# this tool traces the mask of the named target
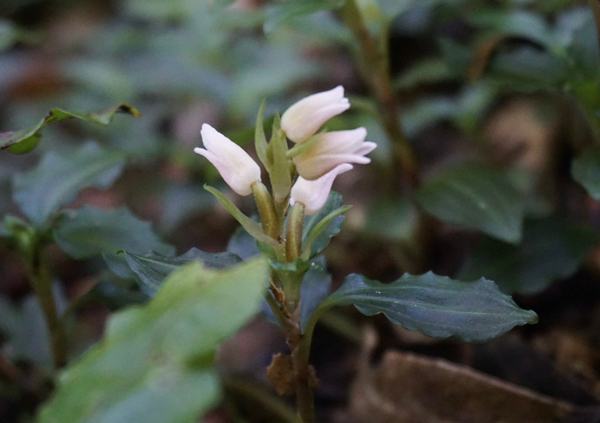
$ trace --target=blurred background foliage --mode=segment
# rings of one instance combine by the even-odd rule
[[[26,155],[0,151],[0,214],[6,215],[0,237],[17,238],[29,230],[24,218],[57,243],[49,249],[58,308],[69,310],[72,357],[100,338],[109,311],[147,300],[117,249],[178,255],[194,247],[213,252],[224,251],[236,224],[201,186],[205,183],[224,188],[215,170],[191,151],[200,144],[200,126],[206,121],[243,146],[253,140],[253,126],[260,101],[267,98],[266,117],[310,93],[344,84],[352,105],[350,112],[329,122],[330,130],[364,126],[378,147],[371,155],[374,163],[340,179],[338,189],[353,208],[347,215],[344,230],[325,255],[335,280],[355,270],[371,278],[390,281],[406,271],[421,273],[427,270],[465,280],[490,277],[507,293],[521,293],[527,305],[540,307],[541,322],[558,299],[535,296],[555,282],[572,279],[587,256],[587,266],[574,277],[597,278],[600,260],[593,250],[599,225],[598,199],[600,156],[595,148],[600,130],[600,60],[597,28],[587,3],[562,0],[356,0],[370,34],[386,39],[391,81],[399,119],[418,162],[419,183],[408,190],[402,184],[391,137],[380,117],[360,55],[360,44],[339,16],[344,0],[288,2],[207,0],[4,0],[0,12],[0,129],[4,132],[31,127],[55,107],[70,111],[96,111],[124,103],[138,108],[143,117],[116,116],[107,127],[75,119],[44,125],[37,147]],[[0,325],[4,355],[18,362],[34,389],[21,391],[8,384],[0,384],[0,421],[25,421],[50,390],[45,376],[52,362],[40,310],[33,299],[18,253],[20,246],[9,242],[0,247]],[[340,404],[339,382],[325,371],[324,397]],[[354,321],[331,317],[333,331],[356,337]],[[590,309],[596,310],[596,301],[564,324],[581,324]],[[472,212],[482,202],[496,214]],[[251,215],[250,202],[237,198],[240,208]],[[95,224],[94,233],[77,229]],[[107,239],[107,228],[117,228]],[[68,213],[56,213],[66,205]]]

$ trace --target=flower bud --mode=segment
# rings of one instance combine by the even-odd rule
[[[313,136],[324,123],[331,118],[347,110],[350,106],[348,99],[344,97],[344,87],[338,86],[331,90],[311,95],[306,97],[292,105],[285,111],[281,118],[281,127],[286,134],[287,138],[296,143],[300,143]]]
[[[304,179],[311,180],[317,179],[342,163],[351,163],[366,164],[370,162],[370,159],[363,156],[369,153],[377,147],[376,143],[364,141],[367,133],[365,128],[361,127],[353,130],[348,130],[327,132],[316,136],[317,140],[299,155],[293,159],[295,165],[298,172]]]
[[[261,170],[257,163],[238,145],[220,133],[211,126],[207,124],[203,124],[201,131],[202,140],[206,149],[199,148],[195,148],[194,152],[203,156],[209,160],[217,169],[221,176],[234,192],[242,196],[246,196],[252,193],[252,184],[257,181],[261,181]]]
[[[313,214],[322,208],[327,200],[333,183],[337,175],[350,170],[354,167],[346,162],[336,167],[316,180],[307,180],[300,176],[292,188],[290,200],[290,204],[302,203],[305,207],[305,215]]]

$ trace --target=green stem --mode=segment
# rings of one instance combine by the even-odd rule
[[[274,239],[277,240],[279,233],[278,217],[274,205],[273,200],[267,188],[260,182],[258,181],[253,183],[251,188],[254,196],[264,233]]]
[[[40,304],[44,316],[50,339],[53,362],[55,368],[59,369],[65,366],[67,362],[66,337],[62,323],[58,316],[54,299],[47,259],[43,250],[43,246],[38,244],[33,246],[31,256],[27,268],[29,279],[34,292]]]
[[[358,58],[358,65],[363,77],[378,105],[383,128],[391,142],[394,152],[396,168],[400,171],[401,181],[409,191],[418,184],[419,177],[417,163],[411,147],[408,142],[398,117],[398,108],[391,81],[389,66],[389,60],[387,36],[387,30],[379,32],[379,37],[375,38],[369,31],[362,18],[362,14],[355,0],[347,0],[340,10],[340,15],[345,24],[353,34],[359,47]]]

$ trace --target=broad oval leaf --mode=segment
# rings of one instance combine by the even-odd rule
[[[74,200],[83,188],[91,186],[108,187],[122,172],[125,162],[122,152],[106,150],[94,142],[88,142],[72,152],[59,154],[51,151],[44,156],[37,167],[26,173],[16,175],[13,180],[14,199],[28,218],[36,225],[41,226],[57,211],[59,207]]]
[[[597,200],[600,200],[600,147],[593,147],[584,151],[580,156],[573,160],[571,168],[571,173],[574,179],[584,187],[591,197]]]
[[[153,253],[148,255],[140,255],[127,252],[124,253],[127,263],[139,278],[141,289],[149,295],[154,295],[168,275],[183,265],[193,260],[197,260],[203,263],[206,267],[219,269],[233,266],[241,261],[240,257],[230,252],[214,253],[207,252],[193,248],[182,255],[174,257],[165,256],[157,253]]]
[[[221,388],[212,361],[215,349],[222,340],[234,333],[257,312],[264,292],[268,266],[265,260],[256,259],[227,270],[215,271],[204,268],[197,262],[190,263],[169,276],[155,297],[147,305],[134,307],[113,316],[109,321],[105,338],[66,370],[51,401],[44,406],[37,421],[43,423],[191,423],[219,400]]]
[[[520,309],[509,296],[500,292],[494,282],[482,278],[474,282],[460,282],[430,272],[419,276],[406,274],[393,283],[385,284],[365,278],[361,275],[353,274],[348,276],[340,288],[323,302],[317,311],[321,313],[329,307],[353,304],[360,312],[369,316],[382,313],[391,321],[410,330],[417,330],[429,336],[444,338],[450,336],[455,336],[467,341],[485,341],[501,334],[518,325],[537,322],[537,316],[533,311]]]
[[[123,207],[112,210],[99,209],[89,206],[84,206],[78,209],[68,211],[60,222],[54,233],[56,243],[64,252],[76,259],[83,259],[102,254],[107,263],[112,271],[121,277],[129,277],[135,275],[130,269],[123,256],[117,256],[117,251],[124,250],[138,254],[144,254],[154,252],[167,255],[174,255],[174,248],[162,242],[154,232],[150,223],[140,220],[131,214],[127,208]]]
[[[10,152],[15,153],[24,153],[29,151],[35,147],[40,138],[39,131],[47,124],[56,121],[73,118],[103,125],[108,125],[112,120],[116,113],[125,113],[137,117],[141,116],[140,112],[133,107],[126,104],[122,104],[99,112],[90,112],[68,111],[57,108],[51,109],[45,117],[36,124],[28,128],[22,130],[5,132],[0,134],[0,151],[6,149]]]
[[[417,193],[418,199],[421,204],[428,212],[442,220],[482,231],[487,234],[508,242],[515,243],[520,240],[524,213],[522,200],[516,190],[502,173],[477,163],[465,163],[450,168],[438,173],[424,183]]]

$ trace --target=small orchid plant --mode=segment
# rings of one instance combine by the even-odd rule
[[[205,148],[195,148],[195,152],[207,158],[234,192],[242,196],[253,194],[261,224],[245,215],[222,193],[211,187],[206,187],[255,240],[261,253],[268,258],[270,263],[268,292],[265,297],[272,318],[283,330],[291,355],[276,355],[266,371],[278,394],[295,394],[298,413],[303,423],[314,422],[313,390],[317,383],[315,371],[309,364],[309,353],[313,329],[322,312],[333,305],[353,304],[366,315],[384,313],[391,321],[433,336],[444,337],[455,335],[467,340],[485,340],[504,332],[517,324],[532,323],[536,318],[535,313],[518,308],[511,298],[499,292],[493,282],[482,279],[473,284],[455,281],[429,273],[421,276],[406,275],[394,283],[384,284],[366,279],[359,275],[350,275],[334,294],[327,296],[331,280],[324,270],[324,260],[319,254],[338,231],[342,215],[349,207],[340,205],[340,195],[330,192],[336,176],[352,169],[352,164],[367,164],[371,160],[365,156],[376,148],[376,143],[365,140],[367,133],[365,128],[337,131],[319,130],[329,119],[346,111],[351,106],[341,85],[331,90],[311,95],[292,105],[279,117],[276,113],[269,143],[263,128],[264,101],[260,108],[256,122],[255,147],[257,155],[269,176],[271,191],[262,183],[261,166],[238,145],[207,124],[203,125],[201,133]],[[478,308],[478,304],[484,304],[480,314],[474,317],[472,308]],[[325,209],[333,195],[339,200]]]
[[[205,148],[195,148],[195,152],[207,158],[216,168],[233,191],[242,196],[253,194],[260,219],[261,227],[242,213],[222,194],[213,188],[207,187],[255,239],[272,264],[269,279],[269,294],[267,300],[273,314],[283,329],[292,352],[291,360],[275,360],[271,366],[287,368],[296,378],[295,388],[287,386],[280,380],[271,378],[279,393],[296,393],[299,412],[304,421],[312,421],[313,409],[312,390],[316,382],[314,372],[308,365],[308,351],[300,351],[309,339],[301,331],[299,306],[302,281],[318,251],[311,250],[312,242],[333,218],[345,211],[347,207],[338,208],[324,217],[303,242],[303,225],[305,217],[317,213],[327,202],[335,177],[354,168],[350,163],[367,164],[370,160],[366,155],[376,148],[376,144],[365,140],[367,133],[365,128],[337,131],[318,131],[325,122],[349,109],[350,104],[341,85],[330,90],[308,96],[288,108],[281,117],[275,116],[270,142],[267,142],[263,127],[264,102],[260,109],[256,123],[255,140],[256,153],[271,179],[271,193],[261,181],[261,167],[242,148],[207,124],[203,125],[201,133]],[[288,140],[295,144],[288,149]]]

